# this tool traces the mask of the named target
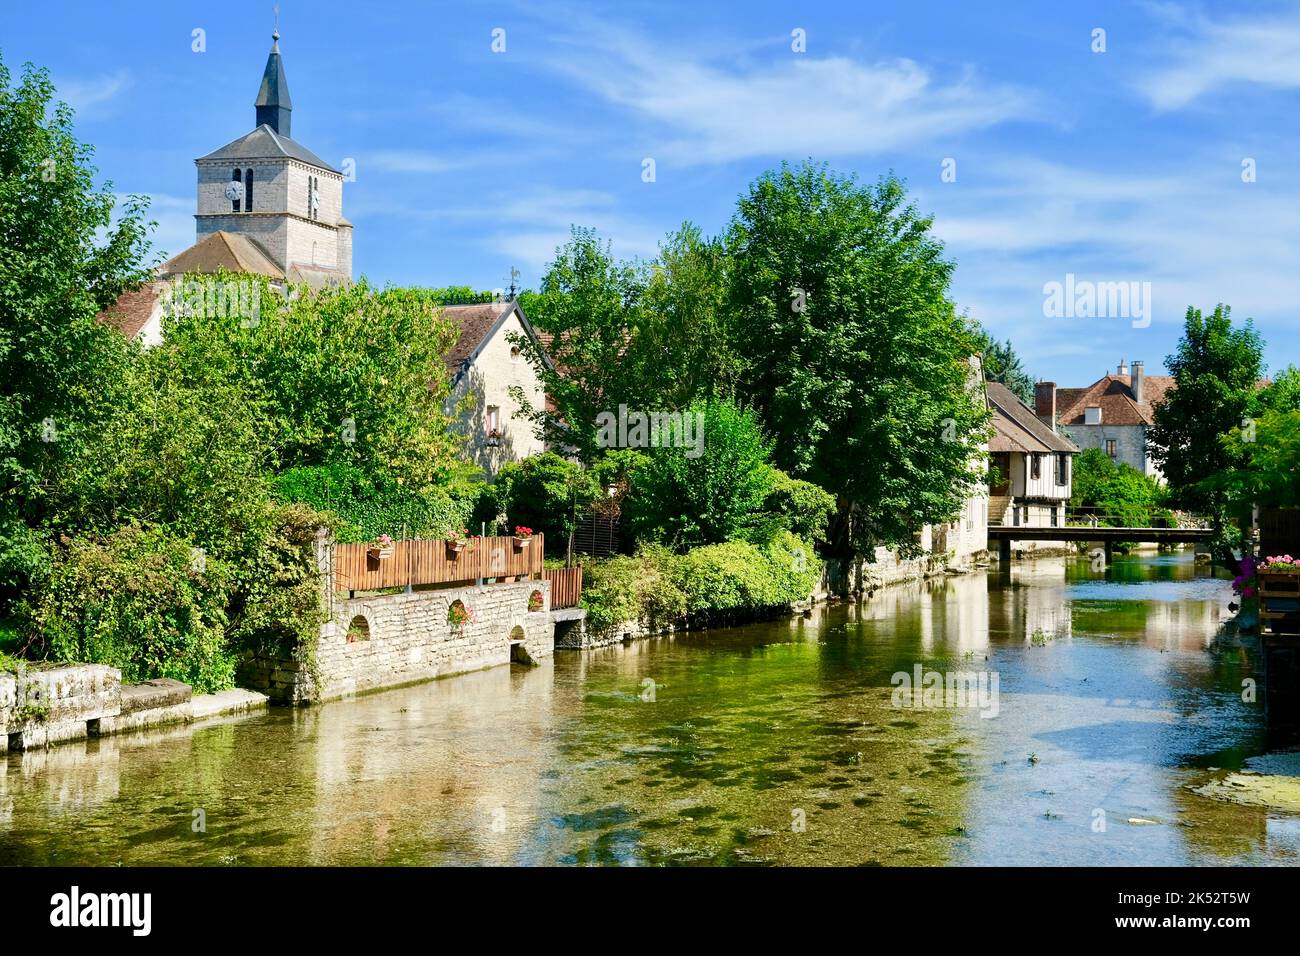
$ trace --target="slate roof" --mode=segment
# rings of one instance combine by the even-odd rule
[[[217,231],[164,263],[160,271],[161,275],[200,274],[214,273],[220,270],[259,274],[280,279],[285,278],[284,273],[269,255],[253,240],[245,235],[223,231]]]
[[[340,172],[308,149],[287,136],[278,134],[267,125],[263,123],[249,133],[202,157],[197,161],[222,160],[242,162],[247,160],[291,158],[336,173]]]
[[[1145,375],[1143,386],[1143,403],[1133,401],[1130,375],[1108,374],[1086,388],[1062,388],[1057,391],[1058,422],[1063,425],[1083,425],[1085,419],[1084,412],[1086,407],[1100,407],[1102,411],[1102,425],[1147,425],[1153,423],[1155,407],[1163,402],[1175,384],[1172,376]]]
[[[1050,453],[1060,452],[1077,453],[1080,449],[1064,436],[1056,432],[1039,420],[1032,410],[1020,400],[1018,396],[1003,384],[991,381],[986,383],[986,392],[990,408],[993,412],[993,422],[994,434],[989,443],[989,451],[994,452]]]

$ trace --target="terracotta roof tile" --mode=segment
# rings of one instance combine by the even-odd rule
[[[461,335],[446,355],[445,361],[454,378],[466,361],[476,350],[508,306],[497,303],[479,303],[475,304],[447,306],[443,308],[443,315],[460,326]]]
[[[1119,425],[1144,425],[1153,422],[1155,407],[1163,402],[1174,385],[1173,376],[1145,375],[1143,385],[1144,401],[1140,403],[1133,401],[1130,376],[1109,374],[1086,388],[1059,389],[1057,395],[1058,421],[1064,425],[1083,425],[1085,419],[1084,414],[1086,407],[1100,407],[1102,411],[1102,424]]]
[[[121,294],[115,303],[97,314],[97,320],[115,327],[130,339],[136,338],[147,323],[153,312],[156,303],[166,283],[160,282],[145,283],[139,290],[127,291]]]
[[[273,278],[284,279],[284,274],[274,261],[256,242],[244,235],[218,231],[164,263],[159,274],[166,276],[185,274],[209,274],[222,270],[266,275]]]

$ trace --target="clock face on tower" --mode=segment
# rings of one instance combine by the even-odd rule
[[[311,213],[314,215],[319,212],[320,196],[318,189],[313,189],[310,194]]]
[[[239,183],[232,180],[226,187],[224,191],[225,197],[232,202],[241,198],[243,194],[244,190],[243,186]]]

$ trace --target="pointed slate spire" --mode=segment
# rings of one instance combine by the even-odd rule
[[[279,135],[289,137],[292,106],[281,56],[278,44],[279,35],[278,29],[273,34],[273,45],[269,54],[256,102],[256,125],[266,125]]]

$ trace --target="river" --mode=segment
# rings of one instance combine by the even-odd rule
[[[73,865],[506,864],[1164,865],[1300,863],[1300,817],[1201,797],[1192,788],[1236,769],[1265,748],[1262,704],[1243,700],[1242,679],[1259,676],[1252,645],[1217,637],[1231,596],[1226,581],[1206,576],[1186,553],[1118,559],[1102,573],[1073,558],[1018,564],[1009,580],[980,573],[882,590],[868,602],[820,607],[809,617],[661,638],[589,652],[562,652],[537,668],[504,667],[301,710],[277,710],[213,724],[111,738],[0,758],[0,863]],[[997,675],[997,708],[895,707],[892,676],[924,669]]]

